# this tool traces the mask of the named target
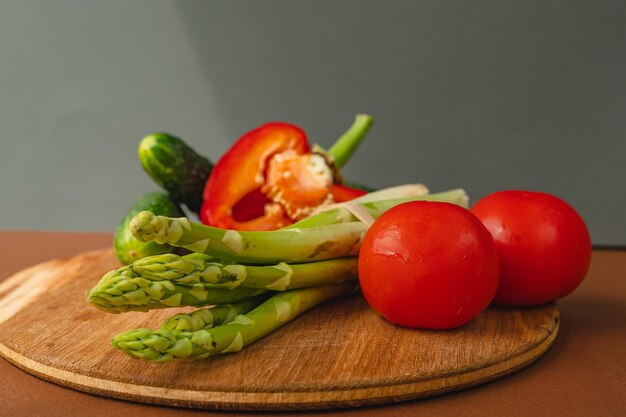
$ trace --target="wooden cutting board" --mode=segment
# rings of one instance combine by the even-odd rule
[[[347,407],[402,401],[466,388],[505,376],[530,364],[548,349],[557,336],[560,315],[554,304],[525,310],[490,308],[464,328],[448,331],[418,331],[393,326],[369,309],[360,295],[334,301],[312,310],[286,326],[240,352],[201,360],[156,364],[135,360],[110,347],[110,338],[115,334],[137,327],[157,327],[159,322],[174,313],[168,310],[112,315],[99,311],[85,302],[84,292],[95,284],[104,273],[119,266],[111,250],[106,249],[82,254],[71,259],[50,261],[19,272],[0,285],[0,355],[25,371],[57,384],[96,394],[137,401],[198,408],[275,410]]]

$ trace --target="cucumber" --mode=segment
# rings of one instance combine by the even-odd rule
[[[155,182],[168,192],[172,200],[178,204],[183,204],[191,211],[198,214],[202,203],[202,195],[204,186],[213,167],[211,161],[198,154],[182,140],[167,133],[153,133],[143,138],[140,142],[138,148],[138,157],[143,168]]]
[[[175,248],[166,244],[162,245],[154,242],[142,242],[133,237],[128,226],[132,218],[140,212],[145,210],[155,212],[153,213],[173,217],[183,217],[184,214],[180,207],[174,203],[166,193],[160,192],[150,192],[143,195],[136,200],[116,230],[114,238],[114,248],[116,256],[123,264],[129,264],[137,260],[147,256],[173,252]]]

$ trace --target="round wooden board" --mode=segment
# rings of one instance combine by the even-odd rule
[[[110,347],[110,336],[126,330],[139,327],[157,327],[159,322],[174,313],[170,311],[108,315],[85,303],[84,292],[95,284],[104,273],[119,266],[111,249],[84,253],[71,259],[46,262],[18,273],[0,285],[0,354],[17,366],[46,380],[83,391],[117,398],[178,406],[217,409],[260,410],[317,409],[359,406],[395,402],[429,396],[473,386],[505,376],[531,363],[548,349],[558,333],[559,312],[553,304],[530,309],[490,308],[466,326],[452,331],[425,331],[400,328],[390,324],[369,309],[360,295],[330,302],[311,311],[265,338],[240,352],[201,360],[156,364],[135,360]]]

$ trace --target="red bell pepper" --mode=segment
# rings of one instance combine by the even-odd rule
[[[200,218],[203,223],[222,228],[240,230],[273,230],[287,226],[307,216],[320,205],[346,201],[365,194],[365,191],[343,186],[331,150],[339,150],[337,160],[344,164],[356,148],[371,124],[370,116],[357,116],[357,122],[331,149],[330,156],[321,151],[311,150],[305,132],[298,127],[287,123],[267,123],[242,136],[214,167],[204,189]]]

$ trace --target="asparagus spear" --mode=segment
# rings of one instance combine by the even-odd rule
[[[204,329],[191,332],[175,332],[168,330],[135,329],[118,335],[112,338],[112,345],[134,358],[160,362],[165,362],[177,358],[203,358],[222,353],[238,352],[244,347],[256,341],[282,326],[307,310],[327,300],[346,294],[356,288],[352,282],[337,285],[306,288],[287,291],[275,294],[261,305],[246,314],[240,315],[227,324],[209,329]]]
[[[200,306],[227,304],[239,301],[264,293],[264,290],[241,288],[232,289],[222,288],[213,288],[209,290],[202,284],[186,285],[175,284],[167,280],[155,282],[141,277],[128,266],[112,271],[103,276],[96,286],[87,293],[88,302],[101,310],[112,313],[117,313],[131,311],[147,311],[151,309],[175,307],[180,306]]]
[[[130,224],[131,231],[137,239],[147,242],[168,243],[175,246],[183,247],[195,252],[203,253],[244,263],[255,264],[277,263],[282,261],[292,263],[312,262],[319,260],[356,255],[367,226],[355,221],[354,217],[346,208],[337,208],[310,217],[286,228],[269,232],[244,232],[220,229],[191,222],[185,218],[171,218],[144,211],[135,216]],[[393,206],[409,201],[420,200],[449,202],[467,207],[467,195],[463,190],[458,189],[440,193],[407,197],[393,200],[367,201],[360,205],[375,218]]]
[[[167,280],[177,284],[191,285],[196,284],[206,284],[207,288],[252,288],[282,291],[289,289],[338,283],[355,278],[357,273],[358,261],[357,257],[351,257],[291,265],[282,262],[275,265],[259,266],[252,266],[236,264],[221,264],[209,255],[193,253],[189,255],[181,256],[170,254],[151,256],[135,261],[130,267],[135,274],[142,278],[152,281],[162,281]]]
[[[205,330],[225,324],[233,320],[236,316],[246,313],[255,308],[268,298],[270,294],[266,293],[236,303],[199,309],[190,313],[179,313],[165,320],[161,325],[160,329],[175,332],[191,332],[205,329]]]
[[[359,222],[352,222],[319,227],[313,227],[302,229],[295,228],[264,232],[244,232],[232,230],[226,230],[191,222],[186,218],[173,218],[156,215],[148,211],[142,211],[130,221],[130,230],[138,240],[146,242],[168,243],[174,246],[183,247],[192,251],[238,262],[252,264],[264,264],[284,262],[295,263],[308,262],[356,255],[367,227]]]

